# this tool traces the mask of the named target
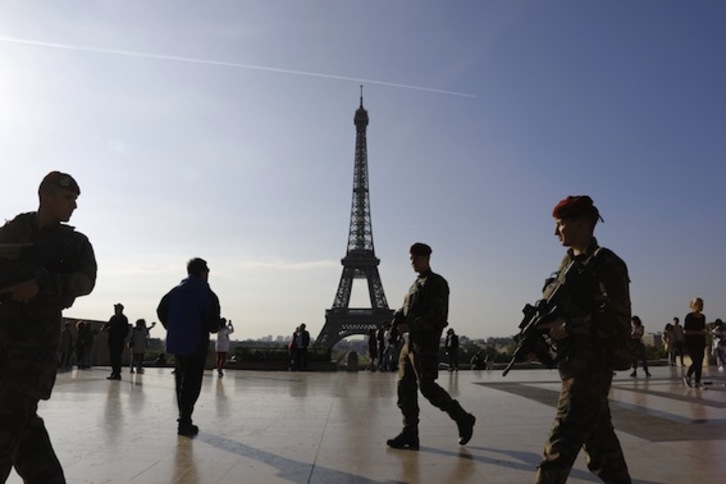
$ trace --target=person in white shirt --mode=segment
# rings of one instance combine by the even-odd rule
[[[218,376],[221,377],[224,375],[223,371],[226,359],[226,355],[229,350],[230,344],[230,339],[229,335],[235,331],[231,320],[229,321],[222,317],[222,323],[217,333],[216,346],[217,357],[216,362],[216,367],[218,372]]]

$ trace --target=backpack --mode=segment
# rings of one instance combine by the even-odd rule
[[[616,328],[608,336],[604,338],[604,342],[607,358],[612,368],[617,371],[629,370],[636,359],[639,351],[639,340],[631,338],[630,325],[620,328]],[[593,268],[596,273],[599,263],[608,257],[615,258],[620,261],[619,257],[608,249],[600,247],[593,253]]]

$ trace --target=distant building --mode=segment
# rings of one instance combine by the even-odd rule
[[[643,341],[646,346],[652,346],[656,348],[660,348],[663,346],[662,333],[646,333],[643,337]]]

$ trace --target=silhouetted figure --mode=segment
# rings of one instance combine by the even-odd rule
[[[675,349],[675,345],[673,327],[672,323],[667,323],[664,328],[663,334],[663,338],[665,347],[667,354],[667,358],[668,366],[676,366],[675,359],[676,352]]]
[[[705,354],[706,338],[706,319],[704,314],[702,313],[704,304],[702,299],[698,297],[692,300],[689,305],[692,310],[686,317],[684,321],[684,344],[692,362],[687,371],[684,381],[688,387],[696,386],[697,388],[701,386],[701,381],[703,362]],[[692,378],[695,374],[695,384],[693,383]]]
[[[121,380],[122,354],[124,347],[126,336],[128,335],[130,326],[127,317],[123,314],[124,306],[120,303],[114,304],[114,314],[107,323],[103,326],[102,331],[108,332],[108,343],[109,353],[112,370],[111,375],[106,379],[113,380]]]
[[[61,333],[59,349],[60,355],[60,359],[59,364],[62,369],[68,369],[71,365],[71,356],[73,352],[74,344],[74,340],[71,328],[71,322],[65,322]]]
[[[376,336],[376,329],[369,329],[368,346],[368,353],[370,361],[368,368],[371,371],[375,371],[378,357],[378,344]]]
[[[684,328],[680,324],[678,317],[673,317],[673,329],[674,347],[676,354],[680,357],[681,367],[686,366],[684,362],[685,348],[685,339]]]
[[[300,326],[295,339],[296,346],[295,361],[296,361],[295,368],[299,371],[306,371],[308,366],[308,359],[307,355],[310,342],[310,335],[306,328],[305,322],[300,325]]]
[[[474,370],[482,370],[486,368],[486,362],[484,357],[481,352],[482,351],[477,351],[470,361],[471,369]]]
[[[132,329],[129,344],[132,351],[132,357],[130,373],[136,372],[142,374],[144,373],[143,363],[149,335],[149,331],[155,327],[156,322],[152,322],[151,326],[147,327],[145,319],[138,319],[135,324],[135,327]]]
[[[445,347],[446,353],[448,357],[449,363],[448,371],[458,371],[458,364],[459,337],[456,334],[452,327],[447,330],[447,335],[445,341]]]
[[[726,366],[726,325],[721,319],[717,319],[713,325],[713,335],[714,357],[715,355],[719,371],[724,371],[724,366]]]
[[[299,329],[299,326],[295,328],[288,346],[289,354],[289,363],[288,368],[291,372],[296,370],[296,363],[297,357],[296,359],[297,349],[297,337]]]
[[[220,306],[218,298],[208,284],[209,269],[205,260],[195,257],[187,263],[187,272],[188,276],[162,298],[157,309],[157,314],[162,324],[167,330],[166,350],[175,355],[175,380],[178,410],[178,435],[194,437],[200,429],[192,423],[192,414],[201,389],[203,375],[209,342],[209,334],[217,332],[220,326]]]
[[[91,324],[84,321],[79,321],[76,325],[77,332],[76,343],[76,363],[78,369],[90,369],[92,364],[92,354],[94,338],[97,333],[92,327]]]
[[[71,307],[77,297],[89,294],[95,286],[97,267],[92,246],[86,237],[64,222],[68,222],[77,206],[76,201],[81,191],[71,175],[55,171],[45,176],[38,189],[39,205],[38,211],[20,214],[0,228],[0,256],[11,265],[17,262],[19,269],[8,271],[14,276],[22,276],[0,289],[0,328],[0,406],[0,482],[6,482],[12,468],[28,483],[65,483],[62,467],[55,454],[42,419],[37,414],[39,400],[50,398],[57,372],[57,351],[61,332],[62,310]]]
[[[646,377],[651,377],[648,367],[647,354],[645,345],[643,340],[644,332],[644,327],[640,318],[634,315],[631,319],[631,338],[636,341],[636,352],[635,350],[636,357],[633,363],[633,370],[630,377],[637,377],[638,360],[641,360]]]

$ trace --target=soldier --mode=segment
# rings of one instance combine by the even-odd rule
[[[607,483],[630,483],[631,481],[621,447],[612,425],[608,397],[616,360],[614,353],[618,344],[629,337],[631,312],[628,274],[626,264],[610,250],[599,247],[594,235],[594,227],[601,218],[590,196],[570,196],[559,202],[554,208],[555,234],[568,250],[560,266],[559,275],[573,261],[580,261],[591,268],[581,283],[571,289],[571,297],[560,318],[543,326],[556,346],[562,383],[555,420],[536,477],[536,483],[565,483],[580,448],[585,448],[589,470]]]
[[[430,264],[431,249],[428,245],[417,242],[410,247],[410,256],[411,264],[418,277],[405,297],[403,308],[397,311],[395,329],[400,333],[409,332],[409,338],[401,350],[399,358],[398,395],[398,405],[403,415],[403,429],[399,435],[387,441],[387,445],[394,448],[418,450],[419,446],[418,424],[419,420],[418,389],[435,406],[448,414],[457,424],[460,444],[465,445],[472,438],[475,417],[463,410],[459,403],[434,381],[438,376],[438,357],[440,340],[444,327],[447,326],[449,290],[447,281],[441,276],[431,271]]]
[[[56,354],[61,330],[61,311],[72,306],[76,297],[89,294],[94,287],[97,269],[93,248],[86,237],[67,224],[77,206],[76,200],[80,193],[78,185],[70,175],[54,171],[44,178],[39,187],[39,207],[37,212],[22,213],[0,228],[1,251],[7,265],[3,265],[0,304],[0,481],[5,482],[12,468],[27,482],[65,483],[63,469],[55,454],[42,419],[37,414],[38,400],[50,398],[57,370]]]

